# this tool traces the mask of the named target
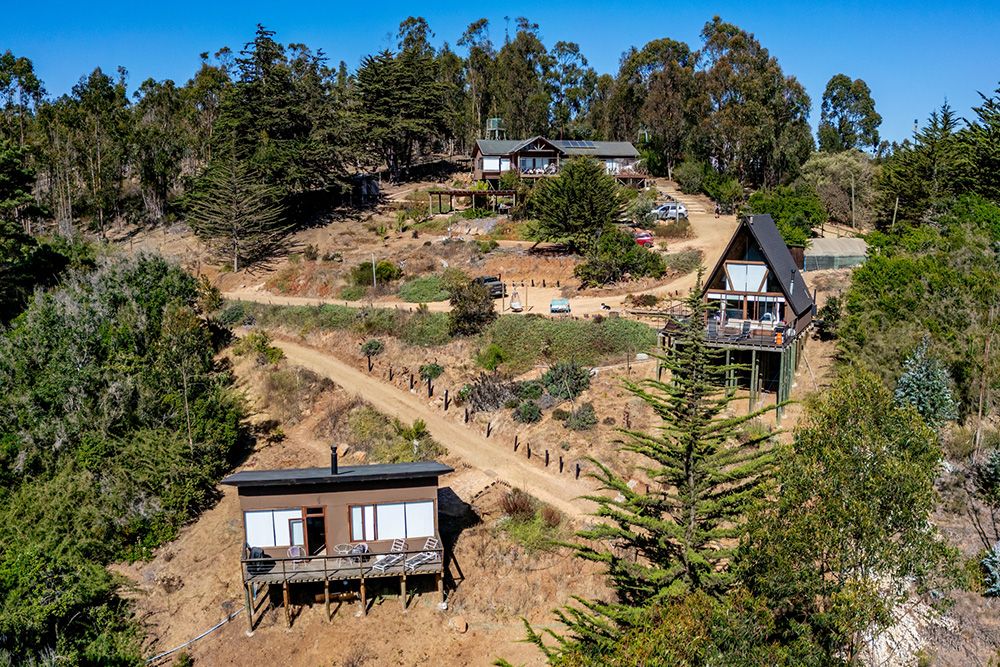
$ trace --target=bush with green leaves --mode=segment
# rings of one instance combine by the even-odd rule
[[[535,423],[541,420],[541,410],[535,401],[529,399],[521,402],[513,412],[513,417],[516,422],[526,424],[531,423]]]
[[[538,400],[543,394],[545,389],[541,382],[533,380],[529,381],[525,381],[518,384],[515,390],[519,397],[525,399]]]
[[[805,247],[813,235],[812,229],[821,225],[826,221],[827,215],[822,202],[813,187],[806,182],[801,180],[792,185],[770,190],[761,190],[751,195],[748,202],[751,212],[757,214],[771,214],[787,245]]]
[[[352,284],[356,286],[369,286],[373,285],[373,277],[380,285],[387,284],[402,277],[403,273],[402,269],[395,264],[387,260],[383,260],[375,265],[374,275],[371,262],[365,262],[353,268],[350,273],[350,279]]]
[[[239,339],[233,346],[233,354],[237,356],[252,355],[257,355],[259,358],[268,363],[276,363],[285,356],[281,349],[270,345],[274,341],[268,332],[254,331]]]
[[[494,321],[497,317],[494,300],[491,295],[488,287],[479,283],[469,282],[464,284],[460,284],[451,294],[450,302],[452,307],[448,315],[449,331],[452,336],[468,336],[477,334]]]
[[[440,376],[444,371],[443,367],[435,363],[420,365],[419,373],[419,377],[425,380],[429,379],[433,380]]]
[[[489,371],[493,371],[497,369],[503,361],[503,355],[498,345],[490,344],[478,352],[475,357],[475,361],[477,365]]]
[[[590,430],[596,427],[598,420],[592,403],[587,402],[581,405],[569,415],[564,424],[565,427],[575,431]]]
[[[377,339],[371,339],[362,344],[361,351],[362,356],[371,356],[373,357],[379,355],[384,349],[386,345]]]
[[[984,596],[991,597],[996,597],[1000,596],[1000,540],[991,547],[981,561],[985,580],[985,585]]]
[[[570,412],[561,408],[555,408],[551,414],[553,420],[566,422],[570,416]]]
[[[949,373],[939,358],[929,352],[930,337],[925,335],[921,343],[905,360],[903,373],[897,383],[894,396],[896,404],[914,407],[932,429],[940,429],[944,422],[956,419],[958,415],[957,405],[953,397],[953,382]]]
[[[554,365],[542,376],[541,381],[548,393],[556,398],[571,399],[576,398],[589,388],[590,384],[589,370],[574,361],[561,362]]]
[[[404,282],[400,286],[398,294],[401,300],[410,303],[428,303],[448,300],[449,292],[443,287],[441,277],[434,275],[430,275],[417,278],[412,278]]]
[[[577,265],[574,270],[574,274],[584,286],[598,287],[620,281],[627,275],[632,278],[647,277],[658,278],[663,276],[666,269],[663,259],[659,254],[635,242],[631,235],[618,230],[609,230],[603,234],[586,261]]]
[[[13,664],[41,664],[56,654],[64,664],[127,665],[142,663],[142,634],[120,592],[121,582],[105,568],[110,562],[151,557],[153,548],[175,537],[178,529],[214,500],[218,482],[247,452],[246,407],[229,374],[218,369],[210,326],[198,315],[199,283],[180,268],[157,256],[100,259],[96,271],[70,273],[53,293],[40,294],[11,326],[0,330],[0,483],[5,491],[0,498],[0,608],[0,662],[13,657]]]

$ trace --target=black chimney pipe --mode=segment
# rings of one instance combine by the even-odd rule
[[[338,455],[337,451],[338,449],[336,445],[331,446],[331,475],[338,475]]]

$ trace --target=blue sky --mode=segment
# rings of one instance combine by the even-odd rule
[[[812,126],[818,125],[822,93],[831,75],[842,73],[867,81],[883,119],[882,138],[899,141],[912,135],[914,118],[922,123],[946,98],[960,116],[969,116],[980,91],[989,94],[1000,86],[1000,13],[991,2],[822,2],[726,2],[712,3],[632,0],[623,2],[472,2],[406,3],[393,0],[374,2],[197,2],[141,3],[110,0],[100,3],[63,2],[15,3],[10,0],[0,13],[0,48],[31,59],[51,95],[68,92],[80,77],[98,66],[111,73],[120,65],[127,67],[132,91],[147,77],[185,82],[199,66],[198,54],[228,46],[237,51],[252,38],[257,22],[275,30],[281,43],[298,42],[324,51],[334,64],[342,59],[354,70],[362,56],[393,45],[396,26],[409,15],[424,15],[436,35],[434,43],[455,42],[470,22],[485,17],[491,22],[491,36],[495,44],[503,43],[507,15],[513,31],[515,17],[523,16],[540,25],[540,36],[549,48],[560,40],[575,41],[598,72],[616,73],[620,53],[632,45],[639,47],[652,39],[671,37],[700,49],[700,29],[716,14],[750,32],[777,58],[785,73],[799,78],[813,100]]]

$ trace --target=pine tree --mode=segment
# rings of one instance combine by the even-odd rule
[[[535,200],[535,213],[539,221],[535,233],[538,239],[566,243],[577,251],[591,251],[595,249],[602,233],[610,227],[622,211],[623,199],[613,178],[605,173],[602,163],[581,156],[562,164],[560,177],[545,180],[540,186],[540,190]]]
[[[727,565],[743,526],[745,510],[762,489],[773,463],[773,453],[767,445],[768,435],[737,440],[744,430],[740,427],[773,407],[735,418],[722,416],[735,395],[722,389],[728,370],[739,368],[720,363],[721,350],[708,347],[705,338],[706,304],[701,299],[701,272],[696,289],[685,299],[692,316],[680,323],[675,344],[659,358],[670,374],[669,380],[625,381],[628,391],[651,407],[662,421],[656,433],[626,430],[622,449],[648,458],[649,464],[641,467],[652,481],[649,492],[629,487],[625,479],[595,459],[600,472],[594,475],[604,489],[617,493],[619,500],[601,494],[587,497],[599,505],[596,515],[606,521],[578,535],[595,544],[614,540],[620,548],[618,552],[585,545],[576,546],[579,557],[605,564],[620,601],[616,604],[584,603],[599,616],[577,609],[568,608],[569,624],[579,634],[613,634],[615,625],[627,625],[642,608],[700,590],[712,595],[722,595],[733,581]],[[637,553],[636,558],[620,556],[621,551]]]
[[[220,256],[231,258],[234,272],[242,265],[268,259],[285,248],[287,234],[291,226],[284,222],[280,208],[276,203],[278,191],[261,183],[250,172],[246,164],[235,156],[235,148],[228,156],[217,161],[203,179],[190,204],[188,220],[195,233]]]
[[[957,405],[953,397],[953,383],[949,373],[939,358],[929,353],[929,337],[925,336],[920,345],[909,355],[904,363],[904,371],[897,384],[894,396],[896,403],[901,406],[913,406],[933,429],[938,430],[943,422],[957,418]]]

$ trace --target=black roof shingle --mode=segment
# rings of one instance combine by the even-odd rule
[[[244,470],[224,478],[220,483],[238,487],[284,486],[295,485],[330,485],[385,481],[401,479],[436,478],[447,473],[453,472],[453,468],[433,461],[424,461],[412,463],[378,464],[355,466],[339,466],[338,474],[332,475],[330,467],[276,470]]]

